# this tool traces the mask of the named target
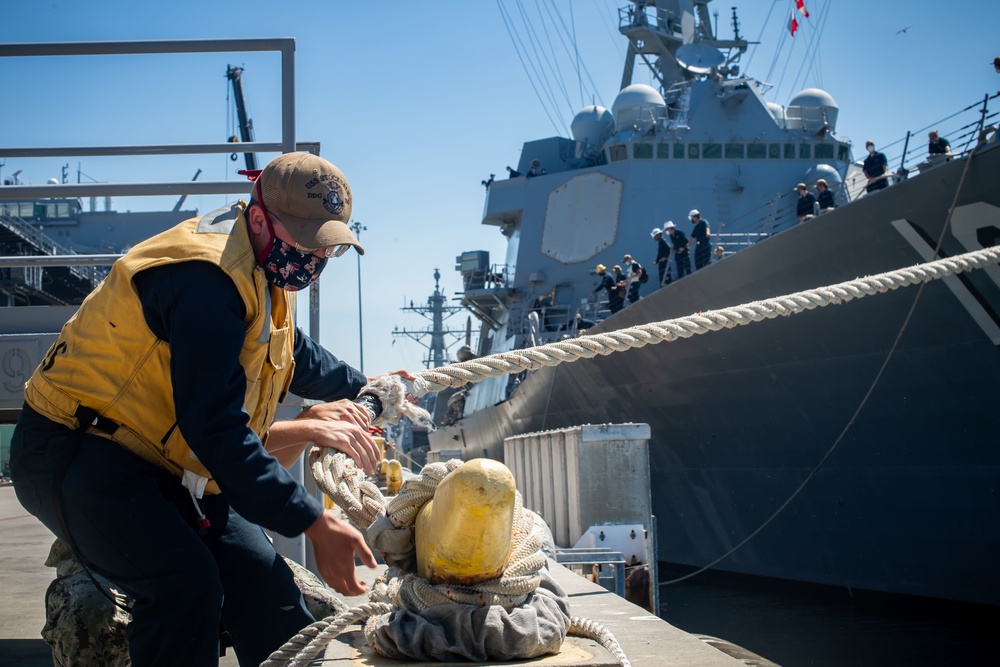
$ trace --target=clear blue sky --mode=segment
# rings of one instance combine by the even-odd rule
[[[461,286],[453,261],[462,250],[489,250],[495,263],[503,260],[504,241],[496,228],[479,225],[485,197],[480,181],[517,162],[522,142],[566,133],[575,110],[594,101],[610,108],[621,78],[625,41],[617,33],[618,8],[629,3],[597,0],[366,2],[334,0],[284,1],[176,0],[169,4],[111,0],[0,1],[0,42],[19,42],[256,37],[296,37],[298,139],[320,141],[323,155],[344,170],[354,191],[354,218],[368,227],[361,237],[368,253],[361,259],[365,371],[370,374],[397,368],[419,369],[426,350],[406,338],[393,342],[392,327],[420,329],[430,324],[398,309],[411,300],[422,304],[433,289],[433,271],[438,266],[449,297]],[[776,85],[766,98],[784,104],[799,89],[816,86],[826,89],[841,107],[837,130],[854,141],[856,157],[867,137],[884,146],[1000,89],[1000,78],[988,63],[1000,52],[995,1],[968,0],[953,7],[930,1],[806,0],[811,14],[793,40],[785,35],[793,0],[712,2],[722,38],[732,36],[730,6],[738,7],[743,37],[763,43],[742,60],[744,72]],[[243,66],[247,103],[259,142],[280,139],[279,55],[243,53],[175,56],[0,59],[4,96],[0,111],[3,146],[193,143],[222,141],[233,132],[225,71],[228,64]],[[217,155],[168,158],[107,158],[7,160],[0,177],[22,168],[21,182],[42,184],[68,163],[71,183],[81,173],[98,181],[186,180],[200,167],[206,180],[234,178],[243,164]],[[358,262],[353,253],[330,264],[322,277],[322,342],[336,354],[358,365]],[[155,200],[116,200],[116,209],[171,208],[174,198]],[[222,204],[225,197],[195,196],[186,203],[204,212]],[[526,74],[507,24],[537,70]],[[464,327],[465,313],[447,321],[456,328]]]

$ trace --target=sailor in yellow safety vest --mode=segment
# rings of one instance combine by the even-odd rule
[[[360,533],[325,509],[281,465],[299,455],[308,440],[346,452],[370,473],[379,459],[365,410],[350,402],[366,382],[366,376],[329,353],[294,325],[294,293],[317,279],[327,262],[353,247],[363,255],[363,248],[348,226],[352,208],[351,190],[343,174],[325,159],[296,152],[272,160],[253,184],[250,198],[180,224],[141,243],[124,255],[71,319],[25,386],[26,401],[11,442],[11,473],[20,503],[72,548],[78,559],[134,599],[128,649],[133,665],[217,665],[220,620],[233,641],[241,664],[257,664],[312,620],[289,570],[259,527],[288,536],[307,535],[312,542],[321,576],[338,592],[358,595],[366,589],[355,573],[355,555],[370,568],[376,564]],[[307,398],[338,402],[330,419],[272,423],[276,408],[289,392]]]

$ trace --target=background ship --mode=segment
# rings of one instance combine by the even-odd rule
[[[651,471],[661,562],[851,587],[1000,605],[1000,577],[992,563],[1000,541],[1000,452],[997,448],[1000,353],[1000,269],[994,267],[864,301],[601,358],[485,381],[448,398],[461,417],[436,414],[445,426],[430,435],[431,449],[502,458],[505,436],[584,423],[645,422],[651,425]],[[967,110],[972,121],[946,130],[959,157],[940,163],[904,146],[892,187],[859,199],[861,187],[849,140],[836,134],[837,107],[831,96],[818,88],[801,91],[784,107],[764,101],[761,84],[738,71],[745,40],[716,38],[704,1],[635,2],[620,13],[620,31],[630,42],[621,91],[611,110],[588,106],[573,119],[573,137],[527,141],[509,179],[490,181],[482,224],[498,226],[509,240],[506,261],[493,266],[485,252],[465,252],[457,259],[466,284],[462,302],[481,321],[478,355],[504,351],[574,335],[577,316],[600,320],[607,314],[591,298],[594,264],[613,265],[629,252],[655,273],[649,230],[670,218],[689,233],[688,209],[702,210],[726,256],[654,293],[651,281],[642,300],[590,330],[605,331],[818,287],[931,259],[955,254],[995,244],[1000,232],[1000,154],[987,102]],[[833,185],[842,208],[797,225],[792,187],[822,177]],[[630,84],[635,61],[651,65],[660,88]],[[535,159],[545,174],[526,176]],[[984,133],[990,141],[972,151]]]

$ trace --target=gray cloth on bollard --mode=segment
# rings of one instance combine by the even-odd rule
[[[41,633],[43,639],[51,646],[54,667],[128,667],[130,663],[126,630],[131,619],[128,613],[115,605],[99,590],[65,544],[57,539],[52,546],[44,565],[56,568],[57,576],[45,593],[46,621]],[[300,565],[285,558],[310,613],[317,619],[333,616],[348,609],[347,605],[313,573]],[[99,583],[116,598],[119,604],[127,608],[131,602],[127,596],[117,591],[112,584],[99,575],[94,574]]]
[[[429,661],[485,661],[527,659],[558,652],[569,630],[570,618],[568,596],[543,565],[539,572],[540,583],[521,605],[508,610],[499,605],[479,606],[454,602],[428,607],[417,612],[403,609],[369,619],[365,629],[366,638],[376,651],[390,658]],[[417,572],[413,525],[394,525],[384,507],[368,528],[366,536],[369,546],[380,552],[388,565],[412,573]],[[555,550],[550,529],[541,517],[529,510],[523,510],[531,515],[533,535],[537,536],[540,552],[554,558]]]
[[[524,604],[509,611],[498,605],[484,607],[462,604],[439,605],[425,609],[418,614],[402,609],[370,620],[365,634],[380,653],[393,659],[412,659],[424,661],[463,661],[482,662],[498,660],[528,659],[559,651],[570,625],[568,596],[544,568],[541,573],[541,583]]]
[[[416,572],[417,568],[416,562],[415,533],[413,525],[396,526],[387,515],[385,507],[383,507],[368,528],[365,536],[368,544],[372,549],[379,551],[389,567],[397,567],[407,572]]]

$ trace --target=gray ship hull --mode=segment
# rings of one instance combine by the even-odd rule
[[[999,605],[1000,501],[1000,267],[928,283],[883,375],[846,436],[799,494],[795,492],[821,462],[866,396],[904,323],[920,288],[912,287],[838,306],[537,371],[526,378],[510,399],[431,434],[431,449],[463,449],[465,457],[486,455],[502,459],[504,436],[586,423],[646,422],[651,426],[650,462],[660,561],[696,567],[716,561],[775,515],[786,501],[796,496],[758,535],[715,566],[726,571],[859,588]],[[653,293],[591,330],[606,331],[821,286],[928,261],[959,185],[965,163],[959,159],[777,235]],[[945,234],[941,254],[948,256],[995,244],[1000,234],[1000,146],[976,154],[960,191],[953,223]]]

